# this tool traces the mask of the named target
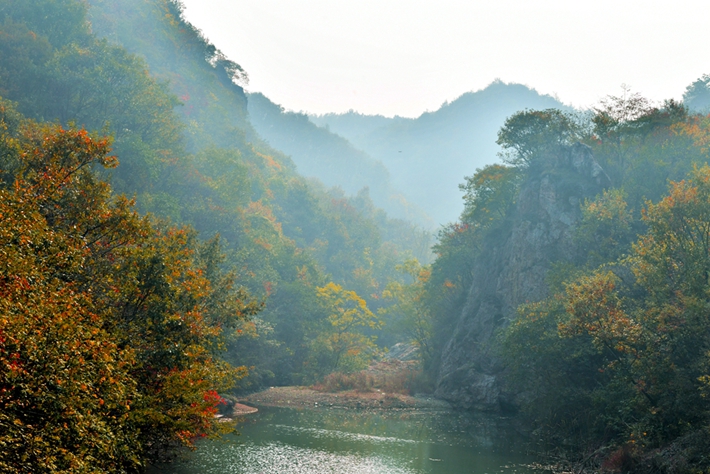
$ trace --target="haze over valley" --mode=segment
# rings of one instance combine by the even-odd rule
[[[625,85],[611,87],[593,103],[560,100],[550,84],[511,79],[511,63],[549,80],[561,65],[540,60],[576,44],[580,55],[612,47],[586,23],[558,22],[559,29],[540,30],[556,18],[583,18],[579,5],[559,2],[454,5],[422,2],[398,12],[396,2],[297,2],[221,3],[205,0],[225,20],[233,36],[190,20],[198,4],[176,0],[0,0],[0,473],[231,473],[236,472],[425,474],[507,472],[696,474],[710,470],[710,67],[701,57],[677,49],[680,34],[691,52],[705,42],[703,6],[680,19],[687,6],[649,8],[631,16],[625,5],[579,3],[608,30],[627,20],[628,30],[608,33],[617,40],[649,32],[648,21],[665,20],[647,44],[628,38],[640,54],[624,56],[625,42],[604,53],[648,69],[648,57],[663,71],[673,49],[679,66],[658,79],[653,97]],[[457,69],[470,71],[469,80],[448,101],[431,108],[433,93],[407,104],[410,87],[449,91]],[[355,81],[379,78],[380,93],[338,95],[332,68],[345,70]],[[499,65],[506,73],[483,81],[469,59],[451,65],[450,58],[473,45],[481,66]],[[577,81],[564,91],[578,90],[616,70],[613,63],[572,71]],[[410,73],[411,82],[364,72],[352,53],[370,52],[373,71],[385,66]],[[656,95],[677,83],[680,72],[688,72],[682,86],[664,98]],[[254,74],[235,52],[235,40],[248,62],[257,58]],[[304,45],[318,53],[323,69],[314,66]],[[291,74],[274,72],[272,54]],[[442,70],[430,68],[439,47]],[[320,87],[308,67],[324,73]],[[325,31],[334,44],[318,43]]]

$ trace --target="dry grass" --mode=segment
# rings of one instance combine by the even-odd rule
[[[394,393],[409,395],[415,392],[421,392],[422,382],[422,375],[417,363],[412,361],[405,361],[394,360],[378,362],[365,370],[349,374],[337,372],[325,376],[320,382],[313,386],[313,390],[332,393],[350,390],[362,392],[370,392],[376,390],[387,393]]]

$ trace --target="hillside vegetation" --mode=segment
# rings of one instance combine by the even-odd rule
[[[313,381],[330,372],[360,370],[384,348],[408,337],[395,332],[392,318],[377,311],[391,304],[382,296],[387,284],[409,278],[396,267],[411,258],[428,259],[430,236],[403,220],[393,220],[373,205],[366,190],[350,197],[298,175],[291,160],[262,141],[248,122],[246,98],[239,84],[247,75],[182,18],[178,1],[6,0],[1,2],[0,94],[3,98],[2,206],[4,258],[0,275],[3,309],[0,322],[0,471],[22,472],[137,472],[150,462],[174,455],[174,448],[228,428],[213,419],[223,394],[232,389]]]
[[[409,292],[410,312],[431,323],[421,347],[431,347],[428,368],[439,383],[437,393],[459,404],[518,412],[538,437],[585,460],[577,468],[589,467],[607,472],[703,472],[708,468],[710,351],[708,311],[710,218],[709,117],[692,113],[682,104],[670,100],[657,107],[627,90],[622,97],[608,97],[585,122],[561,110],[521,111],[509,117],[497,135],[504,152],[505,163],[486,166],[465,181],[465,207],[459,221],[443,229],[435,249],[437,257],[429,272],[402,292]],[[582,200],[566,199],[588,186],[574,170],[575,166],[595,179],[598,194]],[[530,250],[549,252],[543,255],[520,253],[516,244],[521,236]],[[510,295],[517,295],[520,307],[505,307]],[[506,266],[504,279],[490,262]],[[492,292],[475,286],[492,280]]]
[[[179,0],[0,0],[0,471],[43,473],[141,473],[153,462],[173,459],[180,449],[235,428],[214,418],[227,395],[274,385],[314,384],[338,386],[355,383],[388,346],[414,344],[422,370],[413,370],[407,383],[457,403],[459,407],[503,411],[517,416],[534,436],[579,461],[576,471],[698,473],[710,470],[710,128],[708,75],[689,85],[683,100],[653,104],[631,91],[607,98],[588,114],[575,113],[526,87],[498,82],[415,119],[372,117],[353,113],[312,117],[286,112],[263,96],[244,94],[248,74],[183,19]],[[432,249],[432,235],[402,217],[417,215],[413,202],[443,224]],[[396,187],[407,197],[396,205]]]

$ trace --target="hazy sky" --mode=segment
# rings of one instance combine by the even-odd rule
[[[209,39],[231,59],[242,65],[250,75],[249,91],[260,92],[288,109],[320,113],[353,110],[371,114],[416,116],[470,90],[479,90],[495,79],[526,84],[543,93],[556,94],[564,103],[588,107],[607,95],[621,93],[621,83],[654,100],[680,97],[688,84],[710,70],[710,1],[536,0],[271,0],[184,0],[187,19],[203,31]]]

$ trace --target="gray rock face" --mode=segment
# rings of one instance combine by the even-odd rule
[[[463,309],[449,340],[442,352],[436,395],[466,409],[500,411],[514,406],[516,394],[505,390],[505,367],[495,355],[495,333],[515,318],[517,307],[523,303],[538,301],[547,296],[546,275],[554,262],[575,259],[579,251],[573,243],[574,225],[581,218],[580,204],[586,198],[593,197],[610,184],[609,178],[593,157],[590,149],[581,143],[566,149],[541,172],[531,172],[521,188],[515,209],[508,225],[489,237],[474,267],[473,282]]]

